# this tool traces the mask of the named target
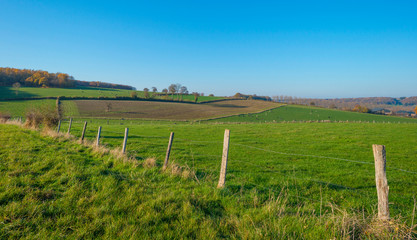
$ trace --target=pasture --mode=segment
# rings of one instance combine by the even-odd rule
[[[170,239],[180,236],[187,238],[302,238],[315,239],[346,238],[382,238],[372,226],[377,209],[377,199],[372,144],[385,145],[387,150],[387,174],[390,191],[390,209],[395,231],[383,235],[388,239],[412,233],[416,237],[414,208],[417,189],[417,166],[415,159],[417,152],[417,134],[415,120],[297,106],[282,106],[269,102],[235,100],[200,104],[147,102],[141,101],[112,101],[111,112],[105,112],[106,101],[61,101],[67,115],[75,116],[71,127],[72,140],[65,137],[51,138],[38,132],[0,124],[0,237],[23,238],[161,238]],[[130,128],[127,143],[127,161],[76,143],[80,137],[85,120],[87,124],[85,143],[95,142],[98,126],[102,127],[100,145],[113,151],[121,148],[125,128]],[[224,129],[231,129],[228,169],[225,189],[216,189],[219,176]],[[172,168],[165,172],[160,170],[164,159],[170,132],[175,132],[170,161]],[[205,121],[179,121],[246,112],[264,111],[256,114],[246,114]],[[15,109],[17,115],[32,101],[12,101],[4,105],[9,109]],[[313,115],[317,120],[340,119],[350,122],[288,122],[293,121],[314,121]],[[68,131],[68,118],[61,122],[61,134]],[[34,102],[54,105],[56,100],[38,100]],[[150,158],[157,160],[152,166],[146,165]],[[250,119],[238,125],[235,119]]]
[[[43,105],[54,106],[55,106],[56,102],[56,100],[52,100],[46,99],[48,100],[31,100],[11,101],[0,101],[0,112],[2,113],[9,114],[13,117],[17,117],[24,116],[26,111],[31,108],[38,108]]]
[[[371,214],[375,209],[377,199],[375,186],[372,144],[386,145],[388,157],[387,170],[390,192],[391,208],[394,215],[400,215],[411,220],[414,196],[417,191],[417,164],[415,164],[415,155],[417,151],[417,135],[415,124],[369,123],[299,123],[226,125],[172,123],[119,121],[95,120],[89,119],[88,123],[87,138],[94,141],[98,126],[102,126],[102,144],[112,148],[120,148],[123,138],[124,128],[129,126],[128,150],[129,154],[136,156],[139,161],[148,157],[155,157],[161,162],[165,154],[169,133],[175,132],[172,154],[172,161],[183,166],[187,166],[196,172],[200,181],[207,181],[215,187],[220,166],[224,128],[231,129],[231,144],[228,167],[227,190],[237,194],[242,190],[257,191],[260,201],[265,201],[271,192],[280,192],[283,188],[288,189],[288,195],[294,200],[307,202],[316,207],[318,202],[331,202],[347,209],[361,209]],[[82,121],[74,122],[72,133],[78,137],[81,135]],[[65,133],[65,124],[61,128]]]
[[[100,144],[110,149],[119,149],[123,140],[124,127],[130,127],[126,154],[133,160],[124,161],[106,153],[98,152],[62,137],[57,139],[41,136],[38,132],[22,129],[16,126],[0,125],[0,191],[0,236],[11,238],[161,238],[165,239],[180,238],[301,238],[316,239],[345,238],[381,238],[380,232],[371,227],[377,204],[371,144],[375,143],[387,145],[387,172],[390,189],[390,208],[395,230],[384,235],[387,239],[408,234],[413,220],[414,197],[416,192],[417,168],[414,157],[417,151],[416,124],[349,123],[205,124],[159,121],[87,119],[86,141],[94,142],[98,126],[102,126],[101,140]],[[224,128],[232,130],[226,187],[220,190],[216,188],[219,173]],[[164,157],[170,131],[175,132],[170,161],[183,171],[161,172],[160,168]],[[84,119],[73,120],[71,133],[76,139],[80,137]],[[156,167],[150,167],[145,164],[150,156],[156,159]],[[61,131],[66,133],[68,122],[62,122]]]
[[[110,98],[121,97],[131,97],[131,92],[136,92],[137,96],[141,98],[145,97],[143,91],[123,90],[119,89],[99,88],[90,87],[82,88],[42,88],[26,87],[22,87],[17,90],[10,87],[0,87],[0,99],[32,98],[49,97],[89,97],[93,98],[104,97]],[[154,98],[159,99],[163,99],[170,100],[179,101],[179,95],[168,95],[166,96],[154,96]],[[198,99],[198,102],[206,101],[210,101],[214,100],[223,99],[223,97],[200,96]],[[184,95],[183,98],[184,101],[194,101],[194,95]],[[153,96],[153,93],[149,92],[149,96]]]

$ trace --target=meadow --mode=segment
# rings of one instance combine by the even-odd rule
[[[144,91],[123,90],[119,89],[99,88],[90,87],[82,88],[45,88],[23,87],[19,88],[17,91],[10,87],[0,87],[0,99],[32,98],[51,97],[89,97],[93,98],[104,97],[112,98],[119,97],[131,97],[131,92],[136,92],[137,96],[144,99]],[[170,100],[179,101],[179,95],[158,96],[154,96],[150,91],[149,95],[157,99],[165,99]],[[209,101],[223,99],[223,97],[200,96],[198,99],[198,102]],[[184,101],[190,101],[194,102],[194,95],[184,95],[183,98]]]
[[[219,119],[210,120],[216,122],[235,122],[243,123],[241,122],[256,123],[294,121],[331,121],[335,122],[342,121],[346,121],[381,122],[417,123],[417,119],[373,114],[352,112],[323,108],[294,105],[286,105],[279,108],[273,109],[257,114],[243,114],[236,116],[232,116]]]
[[[217,238],[240,239],[255,238],[284,239],[383,239],[402,238],[410,233],[411,239],[416,237],[415,212],[417,185],[417,165],[414,158],[417,152],[416,120],[297,106],[283,106],[255,114],[246,114],[206,121],[186,121],[133,118],[117,119],[99,118],[95,115],[83,118],[85,111],[76,101],[61,101],[66,115],[79,116],[73,119],[70,138],[64,134],[68,129],[68,118],[61,120],[60,137],[50,132],[43,133],[10,125],[0,125],[0,238],[24,239],[43,238],[109,238],[113,239],[144,238],[174,239],[179,238]],[[390,191],[391,231],[381,231],[376,224],[377,199],[372,144],[385,145],[387,150],[387,174]],[[225,189],[216,189],[219,173],[225,128],[231,130],[228,170]],[[167,172],[160,171],[171,131],[175,133],[170,160],[171,166]],[[102,128],[99,150],[78,143],[85,120],[88,124],[84,143],[90,145],[95,141],[98,127]],[[210,103],[230,114],[228,107],[243,112],[251,107],[238,106],[239,100]],[[32,101],[11,101],[0,106],[22,112]],[[125,128],[129,128],[126,156],[118,154],[122,144]],[[33,102],[53,105],[56,100],[38,100]],[[203,106],[208,104],[176,104],[183,106]],[[240,101],[244,104],[255,103],[259,101]],[[318,120],[329,120],[334,122],[312,122]],[[180,108],[173,111],[182,113]]]
[[[298,201],[302,200],[314,204],[318,202],[331,202],[347,209],[363,209],[369,214],[375,210],[377,199],[375,186],[372,144],[386,145],[388,158],[387,167],[390,190],[391,209],[394,215],[406,217],[410,221],[413,207],[413,198],[417,189],[417,168],[414,157],[417,150],[416,124],[370,123],[296,123],[262,124],[202,124],[192,123],[115,120],[95,120],[89,119],[86,137],[92,141],[96,137],[98,126],[102,126],[102,144],[112,148],[121,148],[125,127],[129,127],[128,152],[139,160],[154,156],[161,162],[164,157],[170,131],[175,133],[171,156],[173,161],[182,166],[186,166],[195,171],[199,181],[207,181],[215,187],[220,166],[224,129],[231,129],[231,142],[227,180],[228,191],[238,194],[242,190],[255,191],[260,194],[259,201],[265,201],[271,192],[280,192],[283,187],[287,187],[289,196]],[[75,121],[71,133],[80,138],[83,121]],[[66,124],[62,124],[61,131],[66,132]]]
[[[137,238],[181,239],[210,238],[324,239],[369,238],[389,239],[408,234],[413,217],[413,198],[416,192],[417,168],[412,157],[416,152],[416,135],[413,124],[316,123],[246,124],[221,125],[142,121],[134,120],[130,121],[100,120],[88,119],[87,141],[94,141],[97,126],[103,126],[101,144],[111,148],[120,148],[125,126],[130,128],[127,149],[131,160],[124,160],[79,144],[65,137],[53,138],[32,130],[25,130],[17,126],[0,125],[0,191],[0,237],[13,239],[54,238],[109,238],[114,239]],[[390,208],[394,223],[392,231],[382,234],[373,224],[377,204],[374,177],[371,143],[386,144],[388,159],[387,175],[390,188]],[[216,189],[221,156],[223,132],[225,128],[231,129],[231,144],[226,185],[224,189]],[[182,167],[182,172],[160,170],[170,130],[175,132],[171,161]],[[80,137],[82,121],[75,120],[71,132],[76,138]],[[147,167],[148,156],[156,158],[156,164]],[[66,124],[62,124],[61,131],[65,132]]]
[[[25,112],[30,109],[33,108],[38,108],[43,105],[54,106],[55,106],[56,102],[56,100],[52,100],[46,99],[48,100],[31,100],[9,101],[0,101],[0,113],[9,114],[13,117],[21,117],[25,116]]]

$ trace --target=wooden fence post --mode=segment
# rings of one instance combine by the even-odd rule
[[[68,132],[66,133],[70,134],[72,123],[72,119],[71,117],[69,123]]]
[[[82,142],[84,140],[86,128],[87,126],[87,121],[85,121],[82,133],[81,140]]]
[[[99,126],[97,135],[96,146],[99,146],[100,137],[101,135],[101,131],[102,127],[100,126]]]
[[[169,160],[170,153],[173,140],[174,136],[174,132],[171,132],[168,145],[165,159],[163,166],[163,168],[161,169],[165,170],[167,168]]]
[[[223,150],[221,167],[219,180],[217,188],[223,188],[225,185],[226,176],[227,166],[228,157],[229,149],[230,134],[230,130],[226,129],[225,132],[224,137],[224,141]]]
[[[58,134],[60,131],[61,124],[61,120],[59,120],[57,131]]]
[[[387,221],[390,219],[389,212],[389,204],[388,200],[389,188],[386,175],[386,153],[384,145],[377,145],[373,144],[373,151],[375,163],[375,172],[376,184],[378,199],[378,216],[380,220]]]
[[[124,154],[126,150],[126,147],[128,135],[129,128],[125,128],[125,132],[123,144],[122,151],[123,155]]]

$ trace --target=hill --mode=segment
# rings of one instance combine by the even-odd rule
[[[108,83],[100,82],[96,81],[92,82],[76,80],[71,76],[65,73],[50,73],[46,71],[38,70],[24,69],[8,68],[0,67],[0,86],[11,86],[17,83],[21,86],[32,87],[55,87],[64,88],[87,87],[94,87],[107,88],[122,89],[133,90],[134,88],[130,86],[117,84]]]
[[[417,105],[417,97],[403,97],[399,98],[385,97],[375,97],[353,98],[320,99],[300,98],[284,96],[276,96],[272,98],[277,102],[311,106],[318,106],[326,108],[334,109],[347,110],[354,110],[357,105],[368,108],[371,113],[373,109],[379,108],[388,109],[394,114],[400,115],[404,115],[403,111],[410,112],[414,112],[414,110]]]
[[[361,113],[321,108],[296,105],[286,105],[281,107],[263,112],[258,114],[245,114],[217,119],[210,121],[219,122],[255,122],[259,123],[272,122],[295,121],[330,121],[334,122],[343,121],[385,122],[417,123],[417,119],[371,114],[365,113]]]

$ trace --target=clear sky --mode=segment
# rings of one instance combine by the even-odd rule
[[[0,0],[0,66],[46,70],[52,72],[65,72],[81,80],[110,82],[131,85],[139,89],[156,86],[160,91],[173,82],[187,86],[189,90],[220,95],[232,95],[237,92],[270,96],[279,95],[322,98],[388,96],[396,97],[417,95],[417,1],[246,1],[197,1],[104,1],[77,0],[65,1],[38,1]]]

